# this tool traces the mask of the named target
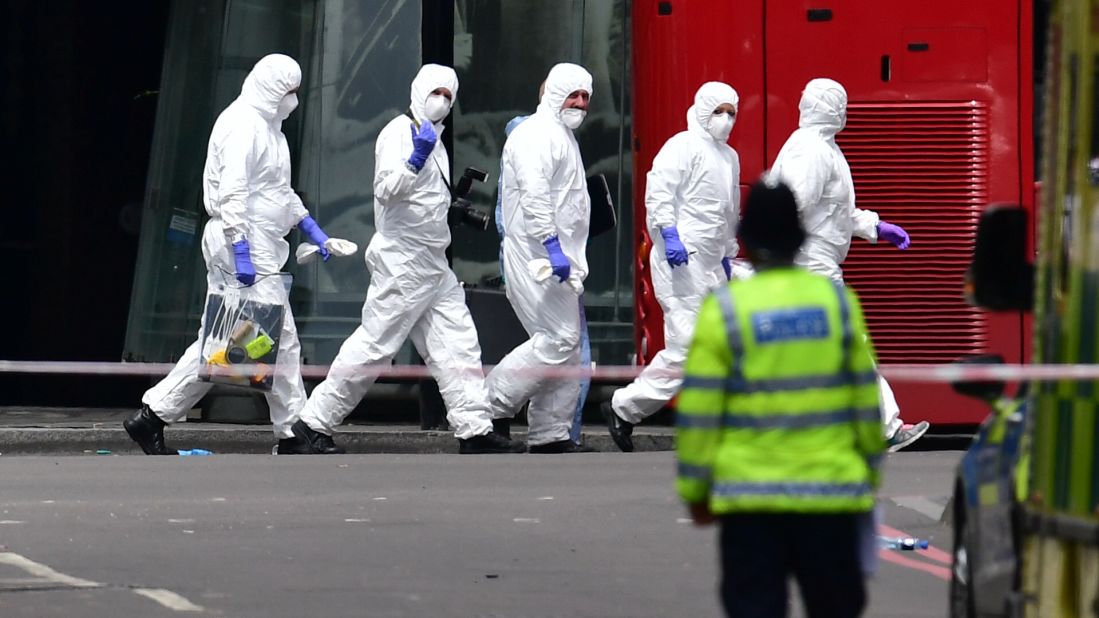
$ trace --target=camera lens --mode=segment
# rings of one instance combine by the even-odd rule
[[[471,207],[463,210],[463,214],[462,221],[466,224],[483,231],[488,230],[491,222],[490,217],[485,213]]]

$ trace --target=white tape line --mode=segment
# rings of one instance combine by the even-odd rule
[[[68,575],[57,571],[46,565],[31,560],[19,554],[11,552],[0,552],[0,563],[19,568],[36,578],[36,583],[42,583],[79,588],[105,588],[104,584]],[[202,607],[194,604],[177,593],[164,589],[133,588],[134,593],[152,600],[171,610],[183,612],[201,612],[206,611]]]
[[[937,365],[894,364],[880,366],[879,371],[892,383],[946,383],[960,381],[1000,380],[1013,382],[1024,381],[1099,380],[1099,364],[1051,365],[975,365],[943,364]],[[90,362],[61,361],[0,361],[0,373],[132,376],[164,376],[175,366],[166,363]],[[574,367],[526,367],[514,370],[515,375],[556,379],[577,379],[588,377],[598,380],[617,381],[633,380],[645,367],[639,366],[604,366],[590,368]],[[345,368],[340,372],[344,375],[372,375],[379,378],[402,379],[426,379],[432,377],[429,369],[421,365],[388,365]],[[279,372],[300,373],[304,378],[321,379],[328,375],[330,367],[326,365],[306,365],[301,367],[280,367]],[[468,371],[482,376],[495,369],[493,365],[464,368],[446,368],[451,373]],[[681,377],[681,372],[673,369],[651,370],[655,377]],[[243,369],[248,365],[236,365]]]
[[[35,562],[19,554],[11,552],[0,552],[0,563],[20,568],[29,574],[47,583],[80,588],[96,588],[103,587],[103,584],[67,575],[56,571],[46,565]]]
[[[133,592],[139,595],[150,599],[169,609],[180,612],[201,612],[206,611],[202,607],[194,604],[180,595],[171,591],[163,589],[134,588]]]

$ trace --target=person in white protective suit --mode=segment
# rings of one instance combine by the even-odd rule
[[[708,293],[731,278],[750,275],[752,267],[735,260],[739,248],[736,237],[740,197],[740,167],[738,154],[727,142],[738,112],[739,96],[731,86],[720,82],[708,82],[699,88],[687,113],[687,129],[671,137],[657,154],[647,177],[645,201],[648,231],[653,243],[649,258],[653,288],[664,315],[665,346],[631,384],[615,392],[611,401],[600,406],[613,442],[623,451],[633,451],[632,426],[658,411],[672,399],[682,385],[682,369],[701,303]]]
[[[462,288],[448,264],[445,252],[452,239],[447,219],[451,198],[448,186],[449,158],[438,137],[458,91],[458,80],[453,68],[427,63],[412,81],[409,111],[388,122],[379,135],[375,146],[374,207],[376,230],[364,256],[371,278],[362,313],[362,322],[342,346],[329,371],[328,377],[314,389],[293,430],[317,453],[330,454],[344,451],[332,441],[332,434],[366,394],[381,369],[388,366],[406,339],[410,338],[437,382],[462,454],[524,452],[525,446],[492,431],[477,333]]]
[[[846,125],[848,96],[844,88],[832,79],[810,80],[803,91],[799,106],[800,113],[799,128],[793,132],[779,152],[771,171],[794,190],[807,238],[796,258],[797,264],[838,281],[843,282],[841,266],[849,251],[853,235],[875,243],[882,238],[903,251],[910,245],[909,235],[899,226],[882,221],[875,212],[857,208],[853,181],[849,165],[834,138]],[[912,426],[901,422],[899,407],[888,383],[879,374],[884,431],[892,451],[899,450],[920,438],[930,428],[926,420]]]
[[[581,330],[580,303],[588,267],[586,255],[591,210],[584,165],[573,131],[584,121],[592,91],[592,75],[581,66],[563,62],[552,67],[545,81],[545,89],[536,112],[507,136],[502,156],[501,192],[505,234],[503,243],[506,295],[530,338],[507,355],[488,376],[489,401],[496,424],[505,426],[529,399],[529,451],[533,453],[565,453],[591,450],[570,440],[570,430],[580,389]]]
[[[330,255],[348,255],[358,250],[353,242],[326,237],[291,187],[290,151],[280,125],[298,105],[297,92],[301,82],[301,70],[295,59],[274,53],[259,60],[244,81],[239,97],[220,114],[211,132],[203,176],[203,201],[210,218],[203,231],[202,250],[207,269],[208,294],[227,284],[250,287],[250,299],[284,306],[278,353],[280,370],[273,377],[272,389],[266,396],[280,455],[308,452],[305,444],[294,437],[291,427],[305,402],[305,392],[300,373],[300,348],[295,324],[280,271],[289,257],[289,246],[284,237],[297,226],[315,246],[308,252],[320,254],[326,261]],[[177,454],[165,445],[164,426],[180,420],[212,387],[198,377],[205,314],[197,341],[190,346],[167,376],[143,395],[143,407],[123,424],[129,435],[149,455]]]

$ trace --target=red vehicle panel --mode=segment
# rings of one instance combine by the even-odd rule
[[[730,141],[741,157],[743,183],[749,183],[766,169],[797,124],[800,90],[811,77],[830,77],[842,83],[849,93],[848,127],[837,139],[851,165],[859,205],[909,230],[914,242],[906,252],[856,239],[844,267],[847,282],[861,295],[881,363],[945,363],[967,353],[999,352],[1009,362],[1023,361],[1025,324],[1020,314],[990,314],[965,305],[961,279],[970,257],[977,216],[989,202],[1012,202],[1033,208],[1032,6],[992,0],[866,3],[859,0],[735,2],[712,0],[637,0],[633,6],[635,224],[637,232],[636,333],[639,362],[647,362],[663,345],[661,314],[649,284],[644,201],[645,175],[664,140],[685,127],[685,112],[699,84],[711,80],[727,81],[741,96],[739,116]],[[939,424],[979,423],[986,411],[955,394],[945,385],[893,384],[907,422],[923,419]]]

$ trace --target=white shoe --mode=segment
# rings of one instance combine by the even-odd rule
[[[930,426],[927,421],[922,421],[917,424],[905,424],[887,440],[888,444],[888,453],[896,452],[910,445],[922,437],[928,430]]]

